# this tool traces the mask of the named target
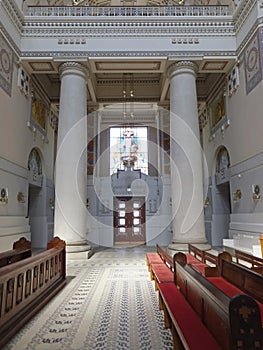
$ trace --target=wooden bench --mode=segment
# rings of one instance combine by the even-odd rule
[[[56,237],[48,243],[47,250],[38,254],[12,264],[1,268],[0,281],[0,348],[7,343],[26,322],[33,316],[60,290],[66,285],[65,246],[65,242]]]
[[[193,262],[197,260],[198,261],[205,262],[203,261],[204,257],[204,253],[205,251],[197,247],[192,244],[188,244],[188,253],[186,253],[188,263]]]
[[[221,252],[217,255],[215,255],[207,251],[203,251],[202,256],[202,260],[196,259],[189,259],[188,254],[183,253],[179,254],[177,253],[175,256],[175,260],[179,259],[182,265],[188,264],[193,266],[193,268],[194,268],[204,275],[206,274],[206,269],[210,266],[217,267],[220,262],[224,259],[228,261],[232,261],[232,257],[230,253],[226,252]]]
[[[155,283],[155,290],[158,290],[158,285],[161,283],[169,282],[173,282],[174,280],[174,271],[173,273],[174,266],[173,257],[168,254],[164,249],[159,246],[158,247],[158,251],[163,263],[162,264],[158,263],[152,263],[151,266],[151,275],[150,273],[151,279],[153,279]]]
[[[159,285],[159,301],[164,311],[165,323],[165,327],[170,327],[173,335],[174,343],[174,349],[186,349],[197,350],[201,349],[246,350],[262,349],[263,343],[263,335],[261,326],[260,313],[257,303],[250,297],[244,294],[236,296],[232,298],[226,294],[214,285],[204,276],[197,271],[190,265],[180,263],[180,258],[185,259],[182,253],[177,253],[181,256],[175,259],[175,283],[164,283]]]
[[[166,251],[166,250],[157,244],[156,246],[156,250],[158,250],[154,253],[147,253],[146,256],[146,265],[147,265],[151,280],[154,280],[154,276],[153,274],[152,267],[158,264],[162,266],[165,265],[167,265],[167,267],[173,267],[173,259]]]
[[[0,268],[2,267],[13,263],[29,257],[32,255],[31,247],[31,243],[32,242],[28,241],[24,236],[17,241],[13,243],[13,248],[14,249],[3,252],[0,253]]]
[[[243,292],[251,296],[257,300],[263,305],[263,276],[260,274],[242,265],[240,265],[234,262],[228,261],[222,258],[217,269],[212,267],[206,270],[206,276],[212,281],[220,281],[220,279],[215,280],[214,277],[219,277],[224,280],[228,282]]]
[[[261,274],[263,274],[263,259],[252,255],[253,254],[246,253],[246,252],[235,249],[235,253],[236,261],[238,264],[244,265]],[[248,263],[249,265],[250,266],[245,265],[244,262]]]

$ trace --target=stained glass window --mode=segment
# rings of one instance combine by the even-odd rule
[[[140,168],[143,173],[148,174],[148,155],[147,132],[147,127],[132,127],[114,127],[110,128],[110,174],[116,173],[118,169],[123,170],[132,169],[136,170]]]

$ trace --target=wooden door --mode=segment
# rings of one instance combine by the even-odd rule
[[[145,235],[145,197],[114,197],[114,244],[144,244],[146,240]]]

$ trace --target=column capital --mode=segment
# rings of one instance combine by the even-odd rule
[[[73,61],[68,61],[63,63],[59,66],[59,70],[60,78],[61,78],[66,75],[71,74],[75,75],[79,75],[86,79],[88,76],[88,68],[86,67],[81,63]]]
[[[198,71],[198,65],[194,62],[186,60],[182,60],[182,61],[175,62],[173,63],[168,67],[167,74],[170,80],[174,75],[184,73],[188,73],[193,74],[196,78],[196,75]]]

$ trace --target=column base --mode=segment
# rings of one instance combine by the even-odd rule
[[[70,260],[89,259],[93,254],[93,252],[91,246],[86,243],[86,241],[80,241],[78,242],[67,242],[66,245],[66,259]]]
[[[188,243],[173,243],[168,246],[168,249],[174,251],[172,250],[179,251],[188,251]],[[190,243],[192,244],[198,248],[198,249],[203,250],[209,250],[211,249],[211,245],[207,243]]]

